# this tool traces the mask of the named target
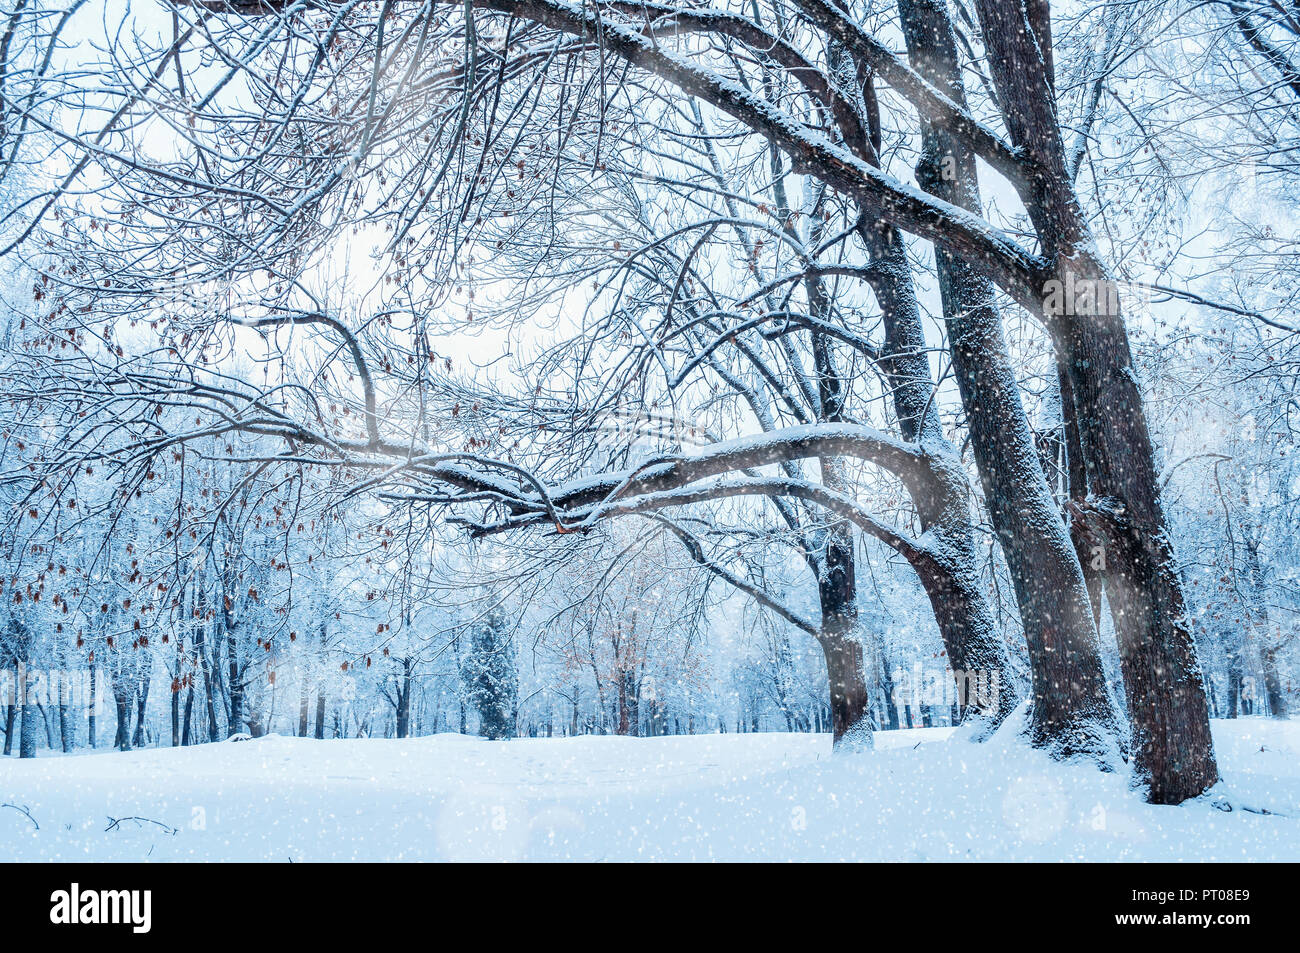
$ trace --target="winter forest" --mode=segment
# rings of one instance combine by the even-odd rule
[[[1300,859],[1300,528],[1300,5],[1293,0],[185,0],[0,0],[0,859],[601,859]],[[427,813],[428,839],[390,819]]]

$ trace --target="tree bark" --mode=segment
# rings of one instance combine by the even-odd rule
[[[298,737],[307,737],[309,726],[309,705],[310,689],[305,671],[301,675],[298,729]]]
[[[228,685],[230,708],[227,733],[228,737],[234,736],[242,730],[245,715],[244,711],[245,689],[240,671],[236,636],[233,628],[227,625],[227,638]]]
[[[96,748],[97,713],[98,697],[97,670],[95,664],[92,660],[89,664],[89,689],[90,693],[88,715],[88,743],[90,748]]]
[[[1011,574],[1028,649],[1032,679],[1031,741],[1063,756],[1086,754],[1106,758],[1114,752],[1118,718],[1105,681],[1091,602],[1075,548],[1044,477],[1008,353],[992,282],[965,260],[938,246],[935,251],[943,311],[947,322],[953,370],[964,405],[971,442],[992,522]],[[938,0],[898,0],[912,67],[959,105],[965,106],[957,49],[946,5]],[[922,152],[916,168],[918,183],[931,194],[978,214],[982,210],[974,156],[941,128],[922,121]]]
[[[1026,188],[1026,206],[1049,264],[1042,287],[1044,317],[1069,375],[1091,497],[1098,502],[1092,525],[1105,540],[1106,588],[1121,655],[1136,772],[1147,787],[1150,802],[1175,804],[1204,792],[1218,780],[1204,687],[1167,520],[1162,507],[1152,445],[1115,282],[1098,255],[1096,242],[1077,196],[1056,117],[1056,105],[1044,59],[1023,1],[976,0],[993,80],[999,92],[1001,111],[1012,141],[1036,168]]]
[[[192,743],[194,688],[192,677],[189,684],[184,709],[182,735],[181,742],[182,746],[190,746]]]
[[[120,687],[114,684],[114,697],[117,725],[114,746],[123,751],[131,751],[130,719],[131,702],[124,687]]]
[[[170,696],[171,729],[172,747],[178,747],[181,743],[181,706],[180,702],[181,688],[178,678],[173,684]]]
[[[1260,652],[1266,698],[1269,706],[1269,713],[1272,717],[1285,720],[1288,716],[1286,696],[1284,691],[1276,657],[1277,649],[1273,647],[1263,647]]]
[[[5,739],[3,752],[4,756],[10,756],[12,753],[12,743],[15,731],[16,718],[18,709],[17,704],[10,704],[5,706]]]
[[[868,248],[873,268],[872,289],[881,308],[885,334],[880,361],[890,387],[901,436],[924,447],[930,459],[931,479],[911,492],[922,530],[933,534],[941,541],[933,553],[913,562],[930,602],[959,691],[973,672],[997,694],[986,699],[961,699],[964,713],[979,713],[986,721],[979,734],[987,735],[1012,712],[1017,701],[1007,652],[978,579],[974,531],[967,502],[968,486],[965,473],[942,429],[933,398],[934,386],[927,357],[927,346],[902,235],[894,227],[864,224],[859,231]]]
[[[819,639],[826,662],[829,686],[833,745],[837,748],[871,747],[872,742],[868,693],[863,670],[863,647],[856,637],[858,617],[856,602],[856,579],[853,555],[853,539],[846,527],[837,526],[828,531],[826,545],[818,560],[822,565],[819,570],[818,587],[822,616]]]
[[[150,679],[151,665],[146,661],[144,673],[140,677],[137,689],[136,697],[137,719],[132,743],[134,747],[143,747],[146,743],[146,708],[150,685]]]
[[[403,657],[402,662],[402,672],[397,690],[396,723],[396,738],[405,738],[409,736],[413,662],[410,657]]]
[[[18,707],[21,720],[19,727],[19,758],[35,758],[37,743],[37,718],[38,712],[30,677],[24,660],[30,648],[23,648],[19,657],[17,672]],[[20,633],[19,637],[26,640],[25,634]]]

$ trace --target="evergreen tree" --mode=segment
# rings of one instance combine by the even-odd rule
[[[495,608],[470,626],[470,647],[462,663],[461,676],[464,696],[480,716],[479,735],[492,740],[512,737],[515,733],[518,692],[518,676],[515,664],[513,643],[504,614],[499,608]]]

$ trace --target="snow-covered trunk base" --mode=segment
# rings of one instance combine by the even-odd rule
[[[1090,597],[1073,542],[1045,481],[1018,393],[1002,333],[1000,317],[991,304],[992,287],[965,264],[940,252],[940,275],[946,310],[955,316],[948,322],[953,367],[967,412],[971,440],[993,525],[1010,572],[1028,651],[1031,672],[1032,712],[1029,731],[1033,743],[1063,757],[1090,756],[1111,767],[1120,734],[1118,713],[1107,687]]]
[[[919,569],[923,584],[935,615],[956,683],[956,698],[966,739],[972,741],[986,740],[1012,713],[1018,702],[1006,650],[976,575],[968,567],[955,571],[937,564]]]
[[[1070,375],[1091,494],[1084,514],[1095,536],[1102,540],[1107,596],[1117,637],[1126,691],[1136,773],[1153,803],[1176,804],[1202,793],[1218,780],[1209,723],[1208,705],[1171,538],[1161,502],[1153,449],[1115,283],[1101,264],[1088,254],[1074,254],[1059,275],[1061,291],[1048,309]]]
[[[872,747],[873,742],[868,693],[865,681],[863,645],[856,638],[858,626],[855,549],[853,536],[847,525],[837,525],[827,531],[822,549],[818,556],[818,589],[822,620],[819,638],[826,662],[829,689],[833,742],[835,751],[859,750]]]
[[[870,721],[868,695],[863,673],[863,650],[861,644],[844,634],[844,620],[831,620],[829,627],[824,625],[820,640],[826,662],[830,693],[830,707],[834,750],[839,753],[872,748],[874,744]]]
[[[1126,691],[1137,775],[1148,785],[1151,803],[1174,804],[1199,795],[1218,781],[1201,670],[1196,654],[1167,537],[1153,539],[1130,530],[1111,539],[1116,563],[1108,562],[1107,593],[1115,621]]]

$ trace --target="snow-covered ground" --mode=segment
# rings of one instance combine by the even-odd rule
[[[27,808],[32,820],[10,807],[0,808],[0,860],[531,860],[1300,860],[1300,724],[1248,719],[1214,724],[1223,781],[1209,797],[1175,808],[1146,806],[1119,774],[1104,775],[1085,765],[1055,765],[1007,732],[980,746],[950,736],[949,728],[880,733],[875,751],[831,757],[829,737],[792,734],[720,735],[642,739],[606,737],[490,742],[454,735],[405,740],[319,741],[278,736],[178,749],[0,761],[0,802]]]

